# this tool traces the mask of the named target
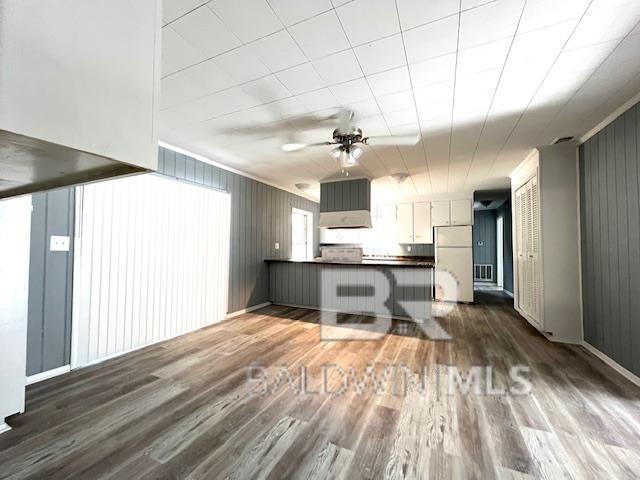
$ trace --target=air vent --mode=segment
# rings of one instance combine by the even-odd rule
[[[552,143],[553,145],[557,144],[564,143],[572,141],[575,137],[573,136],[566,136],[568,137],[564,137],[556,138]]]
[[[474,264],[474,281],[485,281],[492,282],[494,278],[493,277],[493,264]]]

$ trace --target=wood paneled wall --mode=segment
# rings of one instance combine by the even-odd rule
[[[29,287],[28,330],[27,345],[27,375],[32,375],[67,365],[70,360],[73,257],[74,217],[74,188],[66,188],[47,192],[32,194],[32,202]],[[49,246],[51,235],[70,236],[70,252],[51,252]]]
[[[381,315],[392,315],[404,317],[406,312],[415,318],[425,318],[426,313],[422,310],[424,302],[432,300],[433,269],[427,268],[319,264],[298,262],[270,262],[270,295],[269,299],[272,303],[317,308],[321,307],[344,312],[375,313]],[[336,305],[322,305],[322,288],[329,288],[328,276],[323,282],[322,273],[328,273],[332,279],[338,278],[342,285],[355,286],[357,295],[367,296],[366,300],[349,297],[338,299]],[[389,291],[388,296],[380,293]]]
[[[158,173],[194,183],[205,185],[231,193],[231,247],[229,297],[229,313],[269,301],[269,282],[267,266],[264,261],[267,258],[289,258],[291,254],[291,211],[293,207],[313,212],[314,225],[314,254],[317,254],[319,238],[317,225],[319,213],[318,203],[252,179],[197,160],[182,154],[160,147]],[[279,251],[274,248],[275,242],[279,243]]]
[[[361,210],[371,210],[371,182],[367,179],[355,179],[353,180],[346,180],[323,183],[320,185],[321,189],[321,197],[320,212],[327,212]]]
[[[496,281],[497,275],[496,271],[497,263],[496,257],[497,253],[496,240],[496,210],[476,210],[474,213],[473,238],[473,254],[474,264],[489,264],[493,266],[493,281]],[[482,245],[478,244],[482,241]]]
[[[584,337],[586,341],[636,375],[640,375],[640,203],[639,195],[640,170],[640,106],[636,104],[581,146],[579,150],[581,234],[582,252],[582,284]]]

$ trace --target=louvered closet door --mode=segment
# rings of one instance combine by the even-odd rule
[[[83,366],[223,320],[227,312],[230,227],[230,202],[228,194],[151,174],[147,174],[90,184],[77,189],[77,219],[74,275],[73,338],[73,366]]]
[[[532,308],[533,276],[531,258],[531,241],[533,228],[532,213],[532,199],[531,184],[529,181],[526,186],[525,202],[526,208],[526,238],[525,242],[526,246],[526,284],[525,288],[527,293],[526,298],[526,306],[525,310],[528,314],[532,315]]]
[[[528,295],[527,284],[527,220],[526,197],[526,185],[518,189],[516,193],[516,197],[517,207],[516,205],[517,219],[516,223],[517,229],[518,272],[518,306],[522,311],[527,311],[527,299]]]
[[[533,177],[529,182],[530,188],[531,203],[530,222],[531,224],[529,254],[529,264],[531,281],[530,310],[530,314],[536,321],[540,322],[540,303],[541,299],[540,268],[540,235],[539,202],[539,192],[538,188],[537,177]]]

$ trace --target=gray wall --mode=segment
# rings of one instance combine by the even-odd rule
[[[503,289],[513,294],[513,252],[512,229],[512,218],[511,203],[510,199],[496,209],[496,218],[503,217],[504,219],[503,257],[503,276],[504,282]]]
[[[496,274],[497,262],[496,258],[497,254],[496,239],[496,210],[476,210],[474,213],[473,238],[473,254],[474,264],[488,264],[493,265],[493,280],[495,281],[497,277]],[[478,242],[484,243],[480,246]]]
[[[321,185],[321,197],[320,212],[326,212],[360,210],[371,210],[371,182],[367,179],[355,179],[353,180],[347,180],[323,183]]]
[[[27,375],[32,375],[69,364],[70,358],[70,341],[71,319],[74,221],[74,190],[70,188],[32,195],[33,206],[31,228],[29,295],[27,351]],[[65,235],[71,237],[71,252],[49,252],[49,239],[50,235]]]
[[[321,307],[322,270],[326,271],[337,276],[341,281],[348,285],[355,285],[355,294],[368,297],[364,300],[351,297],[339,299],[337,305],[324,305],[331,310],[383,314],[404,317],[412,315],[416,318],[426,318],[427,313],[420,311],[421,306],[412,302],[432,300],[433,269],[426,268],[378,266],[340,265],[327,265],[298,262],[270,262],[270,299],[273,303],[317,308]],[[380,299],[380,292],[389,292],[389,299]],[[373,300],[377,292],[376,301],[384,300],[384,306]],[[408,303],[401,304],[404,300]]]
[[[585,340],[636,375],[640,375],[640,204],[639,196],[640,132],[640,108],[637,104],[579,147],[581,240],[582,246],[583,323]]]
[[[268,258],[289,258],[291,253],[291,209],[295,207],[312,212],[314,221],[314,253],[318,251],[319,236],[317,226],[319,207],[318,203],[232,172],[202,162],[171,150],[160,148],[158,171],[162,174],[197,184],[210,186],[231,193],[231,247],[229,293],[229,312],[240,310],[269,301],[269,284],[268,269],[263,259]],[[280,251],[275,250],[274,245],[277,241],[280,245]]]

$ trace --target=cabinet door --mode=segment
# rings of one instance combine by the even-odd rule
[[[414,243],[413,230],[413,204],[409,203],[397,204],[397,217],[396,228],[397,242],[406,244],[407,243]]]
[[[320,231],[320,243],[325,244],[335,244],[339,243],[339,234],[340,230],[335,229],[322,228]]]
[[[413,218],[414,222],[413,226],[414,236],[414,243],[422,244],[433,243],[433,231],[431,223],[431,206],[429,202],[420,202],[414,203],[413,210]]]
[[[395,223],[397,218],[396,213],[397,207],[394,203],[393,205],[379,205],[377,209],[378,221],[382,224],[390,224]]]
[[[462,200],[452,200],[451,203],[451,213],[450,213],[452,225],[472,225],[472,204],[470,199],[464,199]]]
[[[435,201],[431,203],[431,217],[433,226],[450,226],[450,201]]]

